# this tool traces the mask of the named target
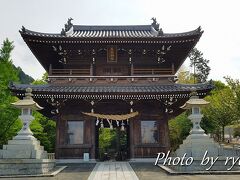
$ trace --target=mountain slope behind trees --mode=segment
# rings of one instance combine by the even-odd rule
[[[16,67],[14,64],[13,67],[17,72],[20,83],[25,84],[29,84],[33,82],[34,80],[31,76],[27,75],[20,67]]]

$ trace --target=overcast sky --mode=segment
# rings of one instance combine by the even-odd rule
[[[146,25],[151,24],[151,17],[156,17],[163,31],[167,33],[189,31],[201,26],[204,31],[204,33],[196,47],[204,53],[204,57],[210,60],[211,73],[209,78],[216,80],[223,80],[223,76],[229,76],[240,79],[240,0],[145,0],[49,0],[0,0],[0,40],[1,44],[6,37],[14,42],[15,48],[12,56],[13,62],[16,66],[20,66],[25,72],[35,78],[41,78],[44,70],[28,48],[18,32],[22,25],[29,29],[34,31],[60,33],[69,16],[74,19],[73,24],[92,25]]]

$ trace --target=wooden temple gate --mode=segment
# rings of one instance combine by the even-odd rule
[[[32,88],[34,100],[45,109],[40,112],[50,118],[56,120],[56,158],[61,159],[83,158],[83,153],[89,153],[91,159],[97,158],[97,142],[96,138],[97,130],[101,125],[101,120],[105,118],[103,122],[105,127],[112,125],[116,127],[119,119],[137,112],[134,117],[128,118],[129,152],[129,158],[137,158],[156,157],[157,153],[170,150],[168,120],[183,112],[180,108],[189,98],[191,92],[196,90],[200,97],[204,97],[213,87],[208,83],[189,85],[175,83],[178,79],[175,75],[190,51],[199,40],[203,32],[200,27],[192,31],[181,33],[164,33],[155,19],[151,25],[115,26],[91,26],[73,25],[70,18],[61,33],[51,34],[31,31],[23,27],[20,33],[26,43],[48,74],[48,84],[40,85],[12,84],[9,87],[14,94],[20,98],[24,96],[26,87]]]

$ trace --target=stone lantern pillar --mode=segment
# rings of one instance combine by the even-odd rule
[[[200,123],[202,119],[203,115],[201,113],[201,108],[209,104],[209,102],[205,101],[205,100],[198,97],[196,92],[193,92],[190,99],[180,108],[192,110],[191,111],[191,113],[188,117],[191,121],[193,124],[192,130],[190,131],[190,135],[187,137],[176,151],[174,155],[179,156],[185,155],[183,154],[186,153],[188,157],[194,157],[195,159],[202,158],[207,150],[209,156],[214,156],[212,157],[218,156],[219,152],[219,144],[217,143],[205,133],[205,131],[201,128]]]
[[[32,132],[29,127],[30,123],[34,118],[32,115],[32,110],[39,110],[44,109],[38,105],[32,98],[31,89],[27,87],[25,95],[23,99],[11,104],[15,107],[21,109],[21,114],[19,117],[23,123],[23,127],[13,139],[8,141],[8,145],[3,145],[3,149],[0,152],[0,175],[29,175],[42,174],[46,173],[55,167],[55,160],[49,159],[48,160],[47,153],[41,145],[39,141],[34,137]]]

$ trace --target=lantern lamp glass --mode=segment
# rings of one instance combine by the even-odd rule
[[[200,108],[198,107],[193,107],[192,109],[192,113],[195,114],[200,114]]]
[[[22,115],[28,115],[29,113],[29,109],[27,108],[23,108],[22,111]]]

